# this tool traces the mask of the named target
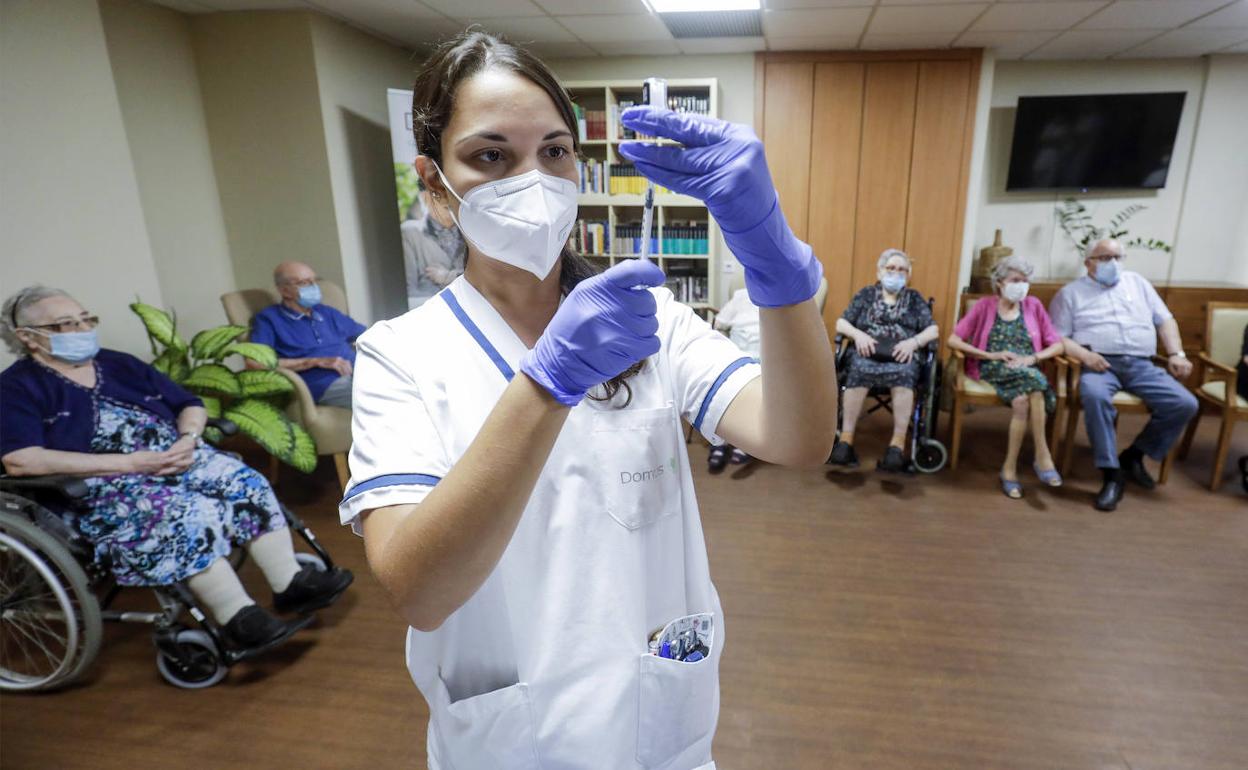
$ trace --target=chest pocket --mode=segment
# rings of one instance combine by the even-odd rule
[[[680,511],[680,433],[673,404],[655,409],[608,409],[593,413],[592,427],[596,472],[601,474],[600,483],[605,495],[606,512],[619,524],[629,530],[635,530]]]

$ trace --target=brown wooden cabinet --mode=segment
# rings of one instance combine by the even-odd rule
[[[911,285],[937,300],[936,317],[945,332],[956,317],[957,284],[980,62],[979,50],[899,52],[776,52],[756,55],[756,126],[762,136],[785,215],[797,235],[810,243],[824,266],[830,289],[824,315],[830,332],[855,291],[875,281],[877,257],[886,247],[902,248],[915,259]]]

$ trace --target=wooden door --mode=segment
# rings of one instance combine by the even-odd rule
[[[914,260],[913,286],[937,301],[936,316],[944,334],[956,318],[957,285],[980,54],[978,50],[955,51],[763,53],[756,60],[756,124],[762,134],[784,212],[795,232],[811,244],[822,263],[830,287],[824,315],[830,334],[853,293],[876,280],[876,260],[885,248],[903,248]]]

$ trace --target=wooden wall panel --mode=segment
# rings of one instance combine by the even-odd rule
[[[811,126],[814,66],[811,62],[788,62],[766,64],[762,131],[768,161],[784,213],[791,228],[799,238],[806,239],[807,235],[811,142]]]
[[[875,282],[877,256],[885,249],[891,247],[904,248],[905,241],[918,69],[918,62],[871,62],[866,64],[860,166],[859,170],[852,281],[855,288]]]
[[[918,86],[915,110],[913,148],[909,172],[909,189],[906,222],[905,249],[915,261],[911,284],[925,295],[936,297],[936,317],[945,332],[957,296],[950,295],[951,273],[958,270],[962,228],[958,203],[962,188],[962,169],[968,159],[962,157],[963,137],[966,126],[972,64],[966,61],[925,61],[918,64]]]
[[[815,139],[811,145],[808,240],[823,265],[830,288],[824,314],[831,336],[836,321],[859,286],[854,285],[852,271],[859,174],[865,66],[862,62],[816,63],[814,77],[813,127]]]

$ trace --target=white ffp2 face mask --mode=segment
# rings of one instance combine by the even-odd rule
[[[1014,282],[1003,285],[1002,294],[1011,302],[1018,303],[1022,301],[1029,293],[1029,282]]]
[[[541,280],[549,275],[567,240],[577,215],[577,185],[570,180],[546,174],[536,169],[523,174],[478,185],[461,197],[450,185],[439,166],[435,164],[442,181],[461,204],[456,222],[465,237],[486,256],[528,271]]]

